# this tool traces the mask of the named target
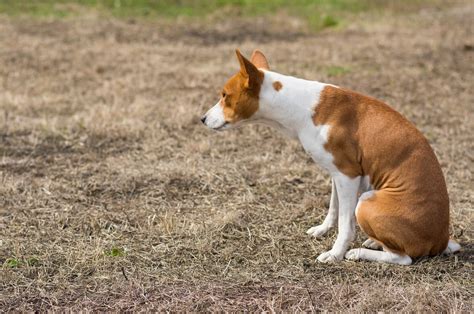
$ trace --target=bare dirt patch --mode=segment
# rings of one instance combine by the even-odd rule
[[[368,310],[435,310],[472,311],[473,220],[474,116],[472,84],[474,77],[473,44],[472,22],[473,7],[462,3],[451,7],[422,9],[404,17],[388,17],[382,21],[353,23],[345,30],[317,33],[284,33],[281,28],[262,30],[264,23],[249,25],[237,20],[231,33],[223,32],[228,23],[207,29],[179,28],[145,22],[78,18],[61,21],[31,21],[0,17],[0,217],[0,307],[4,310],[88,309],[255,310]],[[199,116],[216,102],[221,85],[237,68],[233,50],[238,47],[248,54],[257,46],[269,56],[271,67],[280,72],[337,84],[383,99],[412,120],[427,135],[442,164],[451,197],[452,234],[463,246],[462,252],[453,256],[421,259],[409,267],[345,261],[334,265],[317,264],[316,255],[330,248],[336,235],[318,241],[305,236],[306,229],[322,220],[329,202],[329,177],[317,168],[296,142],[289,141],[272,130],[257,126],[220,134],[211,133],[199,124]],[[355,247],[365,239],[360,232]]]

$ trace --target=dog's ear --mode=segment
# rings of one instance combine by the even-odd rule
[[[269,67],[267,59],[263,53],[259,50],[257,49],[253,51],[250,62],[251,61],[257,68],[261,68],[265,70],[269,70]]]
[[[239,49],[236,49],[236,54],[240,64],[240,72],[246,79],[247,77],[247,87],[251,87],[258,83],[262,74],[260,72],[254,64],[244,57],[241,53]]]

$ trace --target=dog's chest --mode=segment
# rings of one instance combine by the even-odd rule
[[[336,167],[333,162],[333,155],[326,150],[324,146],[327,142],[328,135],[329,131],[329,125],[323,125],[319,126],[313,126],[306,128],[297,135],[304,149],[312,158],[317,164],[325,169],[331,173],[337,172],[338,171]]]

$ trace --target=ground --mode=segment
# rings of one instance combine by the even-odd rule
[[[343,27],[315,32],[303,30],[299,20],[283,16],[232,20],[221,18],[206,24],[182,19],[175,23],[127,18],[103,18],[90,14],[63,19],[0,16],[0,309],[5,310],[172,310],[345,311],[420,310],[468,312],[473,310],[473,242],[474,84],[472,2],[454,2],[447,5],[422,7],[402,15],[381,13],[368,19],[363,13]],[[310,160],[298,144],[261,125],[216,134],[202,126],[198,118],[215,103],[224,81],[239,68],[233,50],[238,47],[248,56],[255,47],[267,54],[272,68],[278,72],[340,85],[384,100],[411,120],[426,135],[438,156],[447,181],[451,204],[451,234],[463,247],[457,255],[418,259],[410,267],[364,262],[317,263],[317,255],[331,248],[336,232],[319,241],[306,235],[306,229],[323,221],[329,202],[330,178]],[[353,247],[359,247],[365,238],[360,229]]]

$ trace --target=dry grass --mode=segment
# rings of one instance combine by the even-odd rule
[[[473,62],[472,5],[461,3],[441,9],[428,8],[404,17],[387,16],[384,20],[352,23],[346,30],[309,34],[291,26],[284,35],[277,24],[263,31],[266,20],[223,22],[206,28],[145,22],[78,18],[65,21],[31,21],[0,17],[0,226],[0,309],[5,310],[87,309],[223,310],[242,309],[271,311],[292,310],[369,311],[394,310],[473,311],[473,174],[474,128]],[[247,53],[257,46],[267,53],[275,70],[345,86],[383,99],[410,118],[430,139],[445,172],[451,198],[453,236],[463,244],[463,251],[453,256],[422,259],[409,267],[346,261],[329,266],[315,262],[316,255],[331,247],[336,234],[320,241],[306,237],[305,230],[323,219],[329,201],[329,177],[318,169],[298,145],[263,127],[256,126],[221,134],[211,133],[199,124],[199,116],[216,101],[217,93],[226,78],[238,68],[232,50],[238,46]],[[360,232],[355,247],[365,238]]]

